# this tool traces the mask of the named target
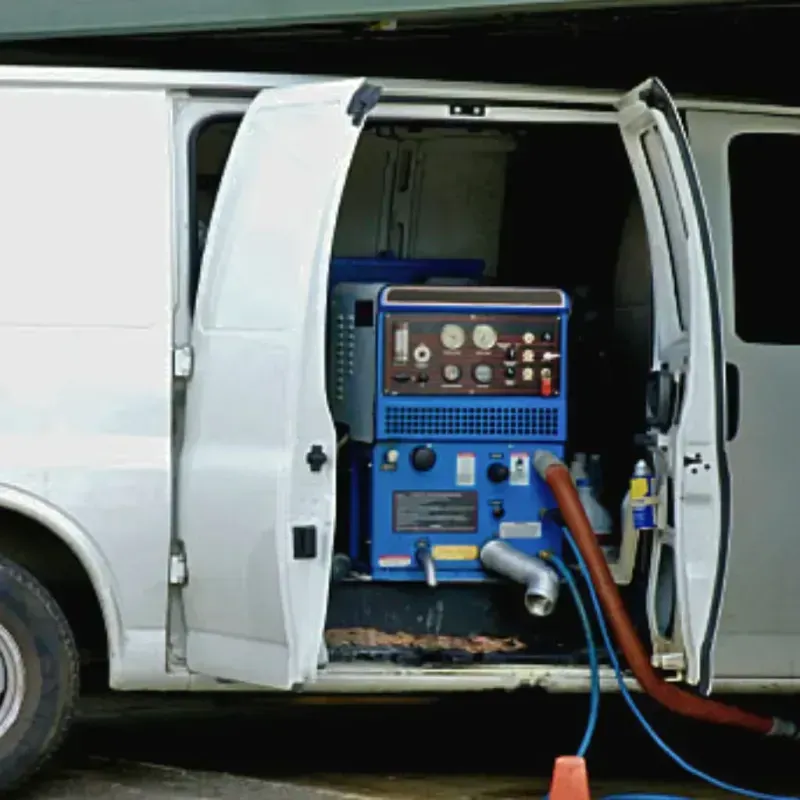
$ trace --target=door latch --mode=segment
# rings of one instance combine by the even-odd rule
[[[320,472],[322,468],[327,462],[328,458],[321,445],[316,444],[312,445],[306,456],[306,460],[311,472]]]

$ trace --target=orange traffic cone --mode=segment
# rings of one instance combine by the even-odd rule
[[[590,795],[588,777],[585,760],[576,756],[563,756],[556,759],[550,787],[549,800],[590,800]]]

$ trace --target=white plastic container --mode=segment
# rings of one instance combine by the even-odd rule
[[[600,503],[597,499],[587,472],[587,457],[585,453],[576,453],[570,468],[570,472],[586,515],[599,542],[605,551],[610,547],[610,541],[613,530],[613,522],[610,514]]]

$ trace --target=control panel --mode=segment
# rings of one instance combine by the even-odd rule
[[[509,313],[468,313],[453,311],[446,313],[384,313],[383,318],[384,371],[382,392],[388,396],[429,395],[481,395],[557,397],[561,390],[561,318],[557,316],[539,316]]]
[[[373,451],[372,474],[375,501],[371,508],[372,549],[370,566],[373,579],[391,581],[421,581],[426,576],[421,556],[429,551],[437,581],[482,581],[488,578],[480,563],[480,550],[487,541],[499,537],[526,554],[535,555],[544,550],[558,553],[561,549],[561,531],[546,511],[556,506],[548,487],[535,472],[532,462],[535,446],[499,443],[379,443]],[[547,448],[559,457],[563,457],[563,448],[557,444]]]

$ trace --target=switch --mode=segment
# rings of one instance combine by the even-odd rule
[[[541,395],[548,398],[552,393],[552,374],[550,369],[543,369],[541,373]]]
[[[423,384],[428,382],[429,380],[429,376],[426,372],[422,372],[418,374],[417,379],[418,383],[419,383]]]
[[[386,451],[384,459],[385,463],[394,465],[398,462],[399,456],[399,452],[395,449],[391,449]]]
[[[506,351],[505,357],[507,361],[515,361],[517,357],[517,351],[516,347],[512,344],[513,345],[509,345]]]
[[[505,368],[505,377],[510,380],[515,379],[516,375],[516,369],[513,365]]]
[[[502,501],[491,501],[492,509],[492,514],[493,518],[498,520],[502,519],[505,515],[505,510]]]

